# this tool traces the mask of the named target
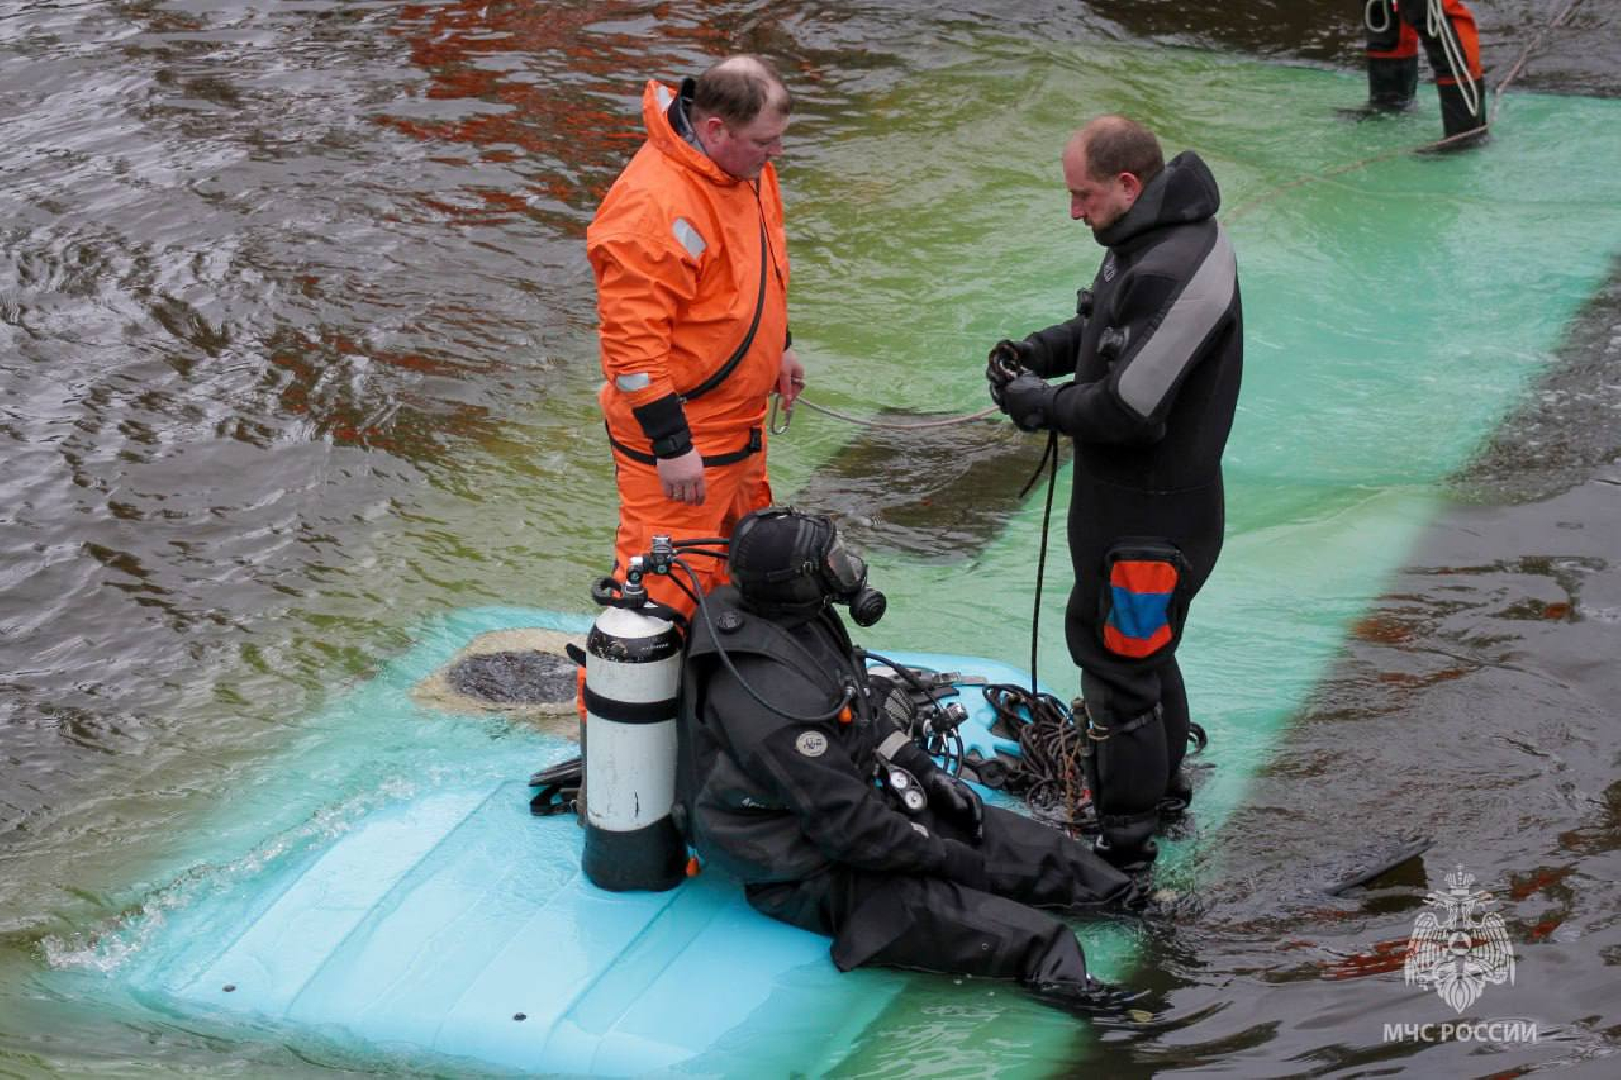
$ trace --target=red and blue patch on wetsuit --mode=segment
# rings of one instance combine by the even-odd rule
[[[1103,630],[1104,644],[1112,653],[1131,658],[1146,658],[1171,642],[1174,632],[1170,618],[1170,606],[1178,581],[1178,569],[1170,563],[1157,560],[1135,560],[1123,559],[1111,565],[1109,580],[1111,603]]]

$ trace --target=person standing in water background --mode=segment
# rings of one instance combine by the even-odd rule
[[[1450,149],[1476,145],[1487,138],[1486,88],[1480,54],[1478,32],[1474,16],[1462,0],[1365,0],[1363,7],[1369,99],[1359,116],[1401,111],[1413,106],[1419,74],[1418,45],[1423,41],[1439,98],[1444,133]]]
[[[1187,150],[1166,165],[1158,139],[1141,125],[1119,115],[1097,116],[1071,137],[1061,158],[1073,219],[1084,221],[1107,252],[1090,288],[1079,290],[1076,316],[1017,341],[1003,340],[993,347],[987,372],[993,399],[1023,431],[1055,431],[1074,439],[1073,490],[1066,531],[1075,581],[1065,617],[1068,648],[1080,671],[1088,734],[1087,775],[1100,825],[1098,853],[1119,868],[1145,869],[1157,855],[1153,836],[1162,815],[1185,807],[1192,794],[1181,764],[1193,724],[1176,653],[1189,606],[1217,561],[1225,531],[1221,460],[1237,405],[1243,354],[1242,315],[1234,252],[1215,217],[1221,199],[1214,177],[1199,155]],[[1069,375],[1074,380],[1054,387],[1045,379]]]
[[[615,571],[625,572],[630,558],[646,552],[655,533],[682,539],[726,536],[743,515],[771,504],[764,425],[769,395],[775,390],[790,409],[805,383],[805,371],[792,348],[787,315],[789,272],[782,201],[774,165],[791,112],[791,96],[770,62],[758,56],[732,56],[682,84],[678,93],[654,80],[647,83],[642,100],[647,140],[605,196],[587,232],[587,253],[597,285],[601,363],[606,380],[599,394],[615,465],[621,508],[615,543]],[[694,603],[671,578],[649,577],[652,598],[689,614]],[[699,560],[700,589],[725,581],[725,567]]]

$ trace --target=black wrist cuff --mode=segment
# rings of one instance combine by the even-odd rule
[[[652,440],[651,448],[655,457],[661,459],[670,459],[682,456],[691,451],[693,446],[690,430],[683,428],[679,433],[659,439]]]
[[[1069,435],[1073,434],[1067,424],[1067,410],[1062,400],[1065,393],[1075,387],[1074,382],[1066,382],[1050,389],[1046,402],[1046,426],[1062,434]]]
[[[784,348],[785,350],[792,347],[792,335],[791,330],[785,330],[785,339]]]
[[[671,458],[680,456],[692,450],[692,438],[680,399],[672,394],[634,409],[633,414],[651,443],[654,455],[659,458]]]

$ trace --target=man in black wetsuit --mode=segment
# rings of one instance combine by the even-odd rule
[[[677,798],[677,818],[705,864],[740,878],[751,906],[781,921],[833,937],[831,956],[841,971],[870,964],[1016,979],[1042,998],[1082,1011],[1117,1008],[1124,996],[1092,980],[1072,929],[1036,907],[1074,911],[1134,903],[1140,894],[1130,879],[1098,858],[1086,844],[1009,811],[984,806],[972,787],[941,770],[907,732],[909,696],[900,683],[871,676],[831,602],[847,603],[857,624],[868,625],[882,615],[883,596],[866,586],[866,566],[844,548],[828,519],[781,508],[745,516],[732,535],[728,565],[732,583],[709,594],[692,624],[682,692]]]
[[[1100,826],[1098,852],[1116,866],[1134,870],[1151,863],[1160,809],[1185,804],[1191,793],[1180,767],[1190,731],[1189,706],[1176,653],[1189,603],[1215,565],[1223,540],[1224,502],[1220,462],[1234,414],[1242,365],[1241,306],[1233,251],[1216,220],[1219,190],[1206,164],[1190,150],[1166,164],[1154,134],[1120,116],[1101,116],[1074,134],[1062,155],[1073,219],[1084,221],[1107,252],[1090,288],[1079,291],[1076,317],[1018,340],[997,343],[987,370],[994,400],[1020,428],[1070,435],[1075,447],[1068,539],[1075,580],[1066,615],[1066,642],[1079,669],[1091,739],[1088,772]],[[1055,386],[1044,380],[1071,374],[1074,380]]]

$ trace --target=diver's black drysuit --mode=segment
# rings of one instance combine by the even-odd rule
[[[1153,856],[1148,840],[1157,823],[1157,806],[1177,777],[1190,729],[1188,700],[1175,654],[1189,604],[1215,565],[1223,542],[1224,510],[1221,458],[1234,416],[1242,365],[1242,316],[1234,253],[1214,216],[1219,206],[1218,186],[1204,162],[1190,150],[1176,157],[1150,181],[1126,213],[1096,235],[1108,251],[1090,289],[1080,291],[1077,317],[1029,336],[1023,362],[1042,378],[1074,374],[1075,381],[1057,389],[1045,425],[1073,437],[1075,450],[1067,537],[1076,581],[1067,608],[1066,635],[1094,731],[1091,773],[1104,848],[1124,862]]]
[[[1129,899],[1135,892],[1130,879],[1061,832],[996,807],[984,807],[983,840],[975,845],[965,829],[927,809],[909,817],[874,783],[881,745],[890,761],[922,778],[937,767],[922,748],[907,738],[893,738],[896,724],[867,691],[869,680],[838,615],[826,604],[815,614],[766,618],[745,608],[734,586],[724,586],[707,596],[708,617],[694,618],[685,669],[679,730],[677,818],[704,862],[742,879],[750,905],[783,922],[834,937],[831,958],[842,971],[868,964],[1011,978],[1060,999],[1092,993],[1081,946],[1068,925],[1027,905],[1074,911]],[[717,654],[721,648],[752,690],[781,711],[807,716],[835,710],[849,686],[858,689],[847,719],[792,721],[755,700]]]

